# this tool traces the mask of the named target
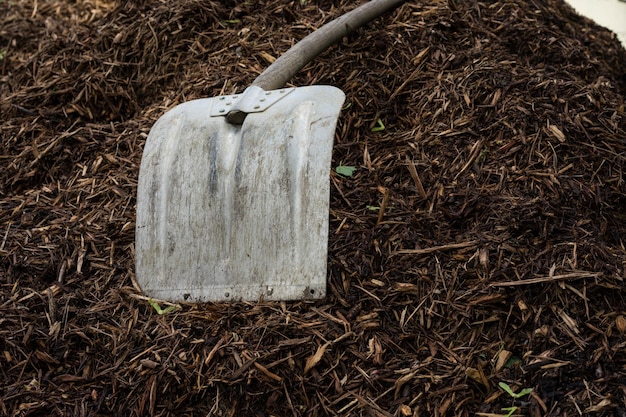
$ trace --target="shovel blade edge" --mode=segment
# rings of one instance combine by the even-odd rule
[[[341,90],[328,86],[298,87],[263,112],[249,114],[241,126],[228,124],[224,117],[211,117],[211,109],[221,98],[200,99],[181,104],[163,115],[154,125],[146,141],[139,174],[137,201],[136,240],[136,279],[145,295],[160,300],[197,302],[237,301],[317,299],[325,296],[326,290],[329,202],[329,176],[335,127],[345,96]]]

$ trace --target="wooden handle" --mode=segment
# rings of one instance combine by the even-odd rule
[[[254,80],[252,85],[260,87],[265,90],[273,90],[283,87],[300,69],[330,46],[336,43],[344,36],[403,3],[406,0],[372,0],[328,23],[304,38],[281,56]]]

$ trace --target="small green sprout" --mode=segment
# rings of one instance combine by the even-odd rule
[[[7,53],[7,50],[5,49],[1,50],[0,51],[0,61],[2,61],[5,57]]]
[[[340,165],[335,168],[336,173],[342,176],[349,177],[351,177],[357,169],[355,166],[342,166]]]
[[[371,129],[371,132],[378,132],[383,131],[385,130],[385,126],[380,118],[379,117],[376,123],[376,126]]]
[[[513,398],[517,399],[530,394],[533,392],[533,388],[525,388],[520,391],[521,392],[515,393],[507,383],[503,382],[499,382],[498,386]],[[502,417],[511,417],[518,409],[517,405],[510,407],[502,408],[502,411],[508,412]]]
[[[531,394],[533,390],[532,388],[525,388],[520,391],[520,392],[516,393],[512,390],[510,386],[504,382],[499,382],[499,386],[514,399],[517,399],[527,395]]]
[[[164,309],[162,309],[158,303],[151,299],[148,300],[148,301],[150,305],[154,308],[157,313],[157,314],[162,315],[179,310],[181,307],[178,305],[171,305],[169,306]]]
[[[506,363],[504,366],[508,369],[512,368],[520,364],[521,363],[521,359],[516,357],[511,357]]]
[[[512,407],[501,408],[503,409],[501,410],[507,412],[507,414],[504,414],[503,417],[510,417],[517,411],[518,407],[514,406]]]
[[[224,27],[225,27],[230,24],[236,24],[240,23],[240,20],[238,19],[232,19],[230,20],[224,20],[220,21],[220,24]]]

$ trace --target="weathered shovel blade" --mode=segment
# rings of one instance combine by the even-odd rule
[[[214,117],[229,98],[220,97],[190,101],[174,108],[159,119],[147,138],[139,174],[136,229],[136,278],[145,295],[162,300],[183,301],[270,300],[288,300],[325,297],[329,203],[329,174],[334,133],[338,116],[345,97],[341,90],[327,86],[297,87],[262,112],[249,114],[241,126],[231,125],[222,117]]]

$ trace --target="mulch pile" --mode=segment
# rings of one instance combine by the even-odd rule
[[[577,14],[561,0],[431,1],[409,3],[348,37],[307,66],[292,81],[294,85],[331,84],[347,93],[347,107],[340,116],[332,164],[358,167],[350,178],[331,172],[331,194],[328,297],[323,301],[184,305],[160,313],[143,297],[134,279],[134,227],[137,178],[144,140],[157,117],[184,100],[241,92],[275,58],[315,28],[355,6],[352,0],[319,1],[95,0],[0,1],[0,414],[14,416],[207,416],[470,416],[515,415],[542,416],[626,416],[626,112],[626,52],[612,33]],[[500,383],[516,392],[532,388],[532,393],[513,398]]]

